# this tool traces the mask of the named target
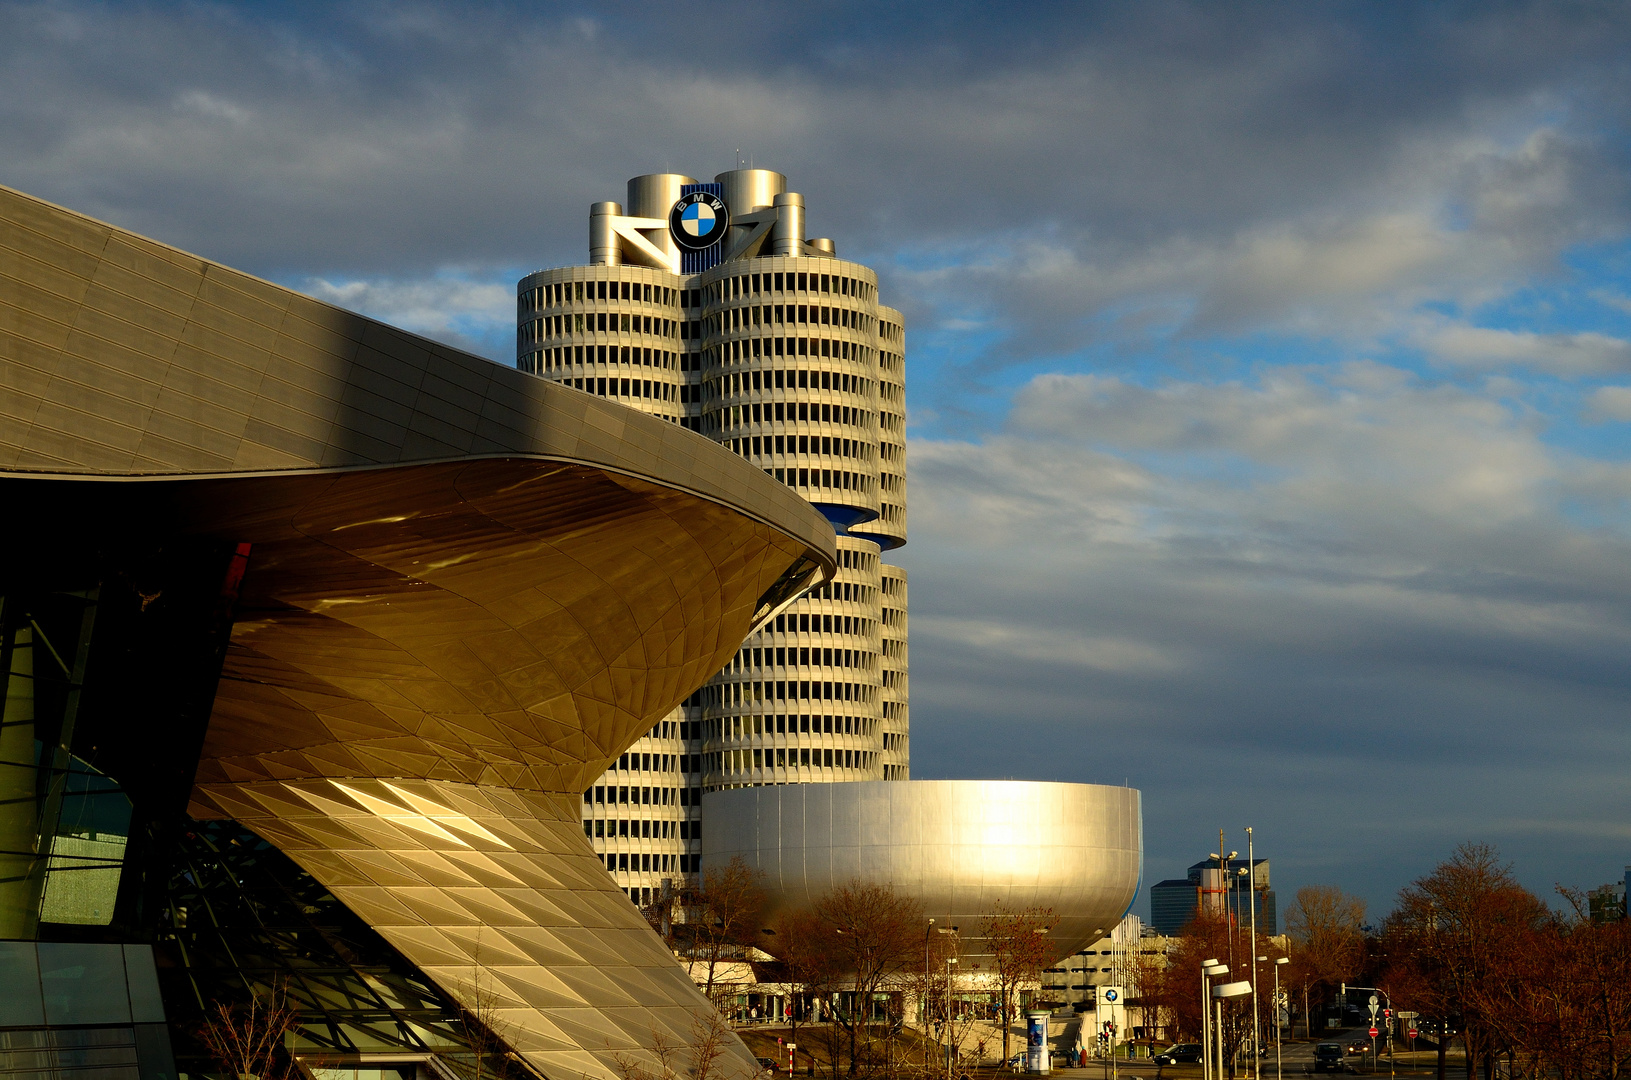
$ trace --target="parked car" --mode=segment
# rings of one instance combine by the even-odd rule
[[[1327,1042],[1316,1044],[1313,1050],[1313,1071],[1317,1073],[1322,1072],[1343,1072],[1346,1068],[1344,1057],[1344,1048],[1341,1044]]]
[[[767,1057],[758,1057],[756,1060],[765,1071],[772,1072],[777,1071],[779,1067],[776,1061]]]
[[[1155,1056],[1154,1061],[1161,1065],[1170,1065],[1182,1062],[1187,1063],[1199,1063],[1202,1059],[1202,1048],[1200,1044],[1175,1044]]]

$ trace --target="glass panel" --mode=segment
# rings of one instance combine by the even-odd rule
[[[122,947],[118,945],[42,942],[37,945],[47,1024],[55,1025],[96,1024],[130,1024],[131,1018]]]
[[[0,942],[0,1028],[39,1025],[44,1023],[44,1013],[35,948],[33,942]]]
[[[152,947],[147,945],[127,945],[123,946],[132,1019],[136,1023],[161,1023],[166,1019],[160,992]]]
[[[41,922],[107,926],[112,920],[128,838],[132,804],[115,783],[76,757],[70,757],[56,835],[51,843],[40,915]]]

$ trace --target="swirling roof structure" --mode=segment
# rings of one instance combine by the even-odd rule
[[[580,828],[577,802],[591,779],[726,660],[752,628],[834,569],[834,531],[802,498],[724,448],[677,426],[430,341],[5,188],[0,190],[0,493],[13,523],[3,543],[11,561],[78,557],[117,567],[116,552],[188,538],[226,546],[243,564],[230,630],[185,809],[195,818],[232,818],[284,852],[458,1003],[480,1002],[511,1048],[544,1076],[616,1076],[618,1055],[641,1059],[657,1036],[682,1044],[710,1008],[596,859]],[[727,1073],[758,1071],[743,1045],[730,1039]],[[8,937],[28,936],[32,914],[14,904]]]

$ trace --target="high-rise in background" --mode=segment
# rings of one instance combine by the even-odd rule
[[[1248,873],[1244,858],[1223,864],[1214,856],[1188,867],[1186,878],[1163,880],[1150,887],[1151,925],[1156,932],[1166,935],[1178,935],[1201,911],[1218,918],[1226,915],[1235,923],[1248,923],[1252,918],[1254,904],[1258,932],[1272,936],[1278,933],[1276,893],[1271,888],[1269,859],[1254,859]]]
[[[602,202],[590,207],[590,264],[539,271],[518,282],[517,367],[666,419],[727,446],[802,495],[826,515],[838,533],[839,577],[795,603],[743,643],[732,662],[656,725],[584,793],[583,826],[612,876],[636,903],[647,903],[701,872],[702,792],[747,785],[909,779],[907,579],[883,554],[906,543],[904,328],[900,313],[879,303],[876,273],[840,257],[829,239],[805,239],[805,203],[778,172],[739,168],[705,183],[674,173],[631,178],[626,203]]]

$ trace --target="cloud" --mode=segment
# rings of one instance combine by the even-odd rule
[[[1594,332],[1544,334],[1525,331],[1483,328],[1463,325],[1446,325],[1421,333],[1417,340],[1434,359],[1456,366],[1497,370],[1523,368],[1568,377],[1608,374],[1631,371],[1631,341]]]
[[[1631,18],[1609,5],[1028,5],[1022,12],[965,5],[715,5],[729,53],[698,53],[667,16],[636,7],[399,4],[130,6],[66,2],[0,5],[0,181],[508,363],[517,276],[585,260],[585,211],[638,173],[674,169],[709,177],[743,153],[786,174],[808,200],[810,231],[881,271],[885,300],[907,311],[911,374],[913,543],[898,555],[914,572],[914,765],[1143,783],[1151,851],[1193,862],[1216,818],[1276,823],[1276,873],[1335,873],[1385,907],[1386,887],[1458,841],[1509,819],[1560,823],[1548,849],[1513,824],[1514,850],[1562,881],[1622,854],[1568,823],[1631,819],[1625,785],[1626,522],[1631,476],[1616,430],[1577,424],[1631,419],[1618,376],[1626,370],[1625,290]],[[1527,797],[1543,808],[1534,816],[1497,805]],[[1385,801],[1386,827],[1354,831]]]
[[[1382,364],[1266,368],[1238,381],[1164,380],[1150,387],[1107,376],[1038,375],[1021,390],[1005,430],[978,440],[913,440],[913,543],[900,554],[913,575],[913,715],[956,741],[914,739],[916,776],[992,773],[1132,783],[1144,789],[1151,850],[1200,852],[1199,822],[1274,821],[1277,872],[1332,874],[1385,912],[1393,890],[1468,835],[1495,840],[1547,889],[1609,856],[1612,842],[1581,823],[1626,808],[1612,777],[1631,763],[1617,733],[1631,685],[1620,657],[1631,645],[1631,476],[1551,446],[1524,409],[1476,387],[1446,385]],[[1386,806],[1376,843],[1350,835],[1355,816]],[[1344,835],[1344,865],[1330,872],[1329,837]],[[1530,812],[1509,811],[1518,791]]]
[[[445,271],[433,277],[407,280],[375,279],[332,280],[315,277],[291,284],[316,298],[508,364],[514,361],[515,297],[513,286]],[[502,275],[501,280],[513,280],[517,275]]]
[[[1597,422],[1610,421],[1631,422],[1631,386],[1605,386],[1595,390],[1587,402],[1586,419]]]

